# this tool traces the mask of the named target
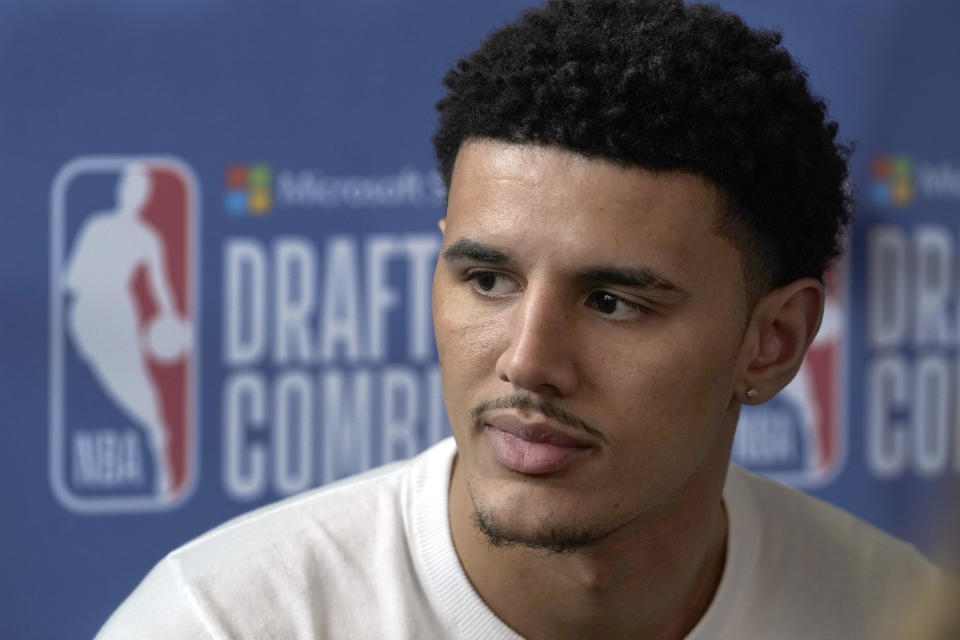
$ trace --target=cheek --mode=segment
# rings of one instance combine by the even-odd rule
[[[505,318],[482,312],[470,299],[469,293],[443,291],[438,286],[434,294],[434,327],[440,363],[447,375],[443,376],[446,385],[455,385],[460,388],[470,388],[493,372],[506,334]],[[455,390],[447,388],[448,393]]]
[[[481,319],[470,304],[452,304],[449,300],[434,307],[434,324],[443,391],[448,418],[453,434],[459,438],[465,435],[470,426],[469,411],[481,401],[489,398],[490,383],[494,376],[499,344],[503,334],[494,321]]]
[[[597,480],[603,483],[602,491],[611,496],[620,496],[629,501],[639,493],[655,503],[675,491],[716,448],[723,431],[729,406],[730,388],[726,354],[716,349],[709,353],[698,352],[690,348],[679,349],[674,347],[661,354],[652,349],[636,356],[633,369],[617,377],[612,370],[607,374],[608,388],[604,394],[607,409],[616,408],[614,413],[605,413],[600,407],[595,416],[610,419],[603,426],[611,445],[610,473]]]
[[[660,336],[647,336],[639,341],[621,357],[596,361],[594,380],[604,379],[602,395],[608,399],[608,406],[620,406],[617,423],[634,425],[643,430],[648,441],[665,442],[699,437],[716,425],[717,418],[727,409],[732,392],[736,350],[728,337],[713,335],[705,338],[702,329],[697,336],[691,331],[683,330]]]
[[[701,341],[698,347],[696,342],[691,341],[690,348],[684,350],[677,358],[678,364],[672,370],[672,375],[665,372],[663,377],[671,379],[673,392],[672,397],[675,408],[693,419],[698,419],[705,429],[718,412],[725,410],[729,403],[733,387],[732,381],[736,359],[736,350],[719,336],[715,340]]]

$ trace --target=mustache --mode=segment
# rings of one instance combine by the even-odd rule
[[[481,426],[481,418],[485,412],[503,409],[512,409],[527,410],[541,414],[555,422],[585,433],[608,445],[607,437],[599,430],[577,415],[551,402],[536,400],[523,393],[515,393],[508,396],[504,396],[481,402],[470,410],[470,417],[474,425]]]

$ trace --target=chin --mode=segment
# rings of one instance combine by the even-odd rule
[[[519,546],[556,553],[572,553],[594,544],[606,536],[610,532],[593,522],[578,522],[576,518],[555,511],[547,514],[539,514],[534,510],[526,508],[521,501],[507,501],[510,506],[502,507],[489,504],[471,489],[471,496],[474,509],[473,524],[493,548],[507,548]]]

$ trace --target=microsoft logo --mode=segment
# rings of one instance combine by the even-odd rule
[[[871,174],[872,182],[871,193],[873,202],[877,205],[886,206],[906,207],[913,203],[916,197],[915,174],[915,165],[912,157],[905,154],[879,154],[874,156],[871,165]]]
[[[245,215],[264,216],[269,214],[273,207],[272,187],[273,179],[273,171],[269,165],[262,163],[245,164],[241,163],[233,163],[227,166],[224,177],[226,190],[224,203],[226,211],[232,215]]]

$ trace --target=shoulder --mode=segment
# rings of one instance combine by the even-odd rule
[[[770,617],[771,628],[819,629],[823,637],[840,637],[845,633],[862,634],[868,629],[875,629],[878,637],[885,637],[896,622],[944,587],[944,573],[909,544],[886,533],[845,511],[816,498],[736,467],[731,467],[728,488],[753,511],[752,520],[758,532],[748,602],[760,617]]]
[[[763,520],[764,544],[770,544],[773,550],[787,550],[780,545],[790,543],[794,548],[816,552],[821,561],[835,562],[848,567],[853,564],[875,571],[900,570],[915,570],[923,573],[936,568],[910,544],[898,539],[844,510],[817,498],[767,478],[746,471],[738,467],[732,467],[733,482],[739,484],[749,495]]]
[[[221,564],[234,563],[240,557],[255,557],[269,548],[276,549],[277,545],[302,544],[305,536],[337,537],[346,535],[354,538],[379,527],[390,526],[399,515],[399,496],[410,460],[387,465],[341,481],[305,492],[249,512],[224,523],[170,553],[167,558],[193,573],[215,572]]]
[[[408,541],[411,487],[424,467],[434,465],[453,452],[452,443],[443,442],[412,460],[392,464],[284,500],[235,518],[175,550],[161,561],[107,623],[110,628],[115,617],[128,622],[137,618],[131,611],[152,617],[158,608],[143,606],[160,595],[183,616],[200,621],[212,635],[230,637],[269,632],[270,637],[322,637],[320,630],[347,622],[357,607],[375,607],[376,602],[401,588],[416,592]],[[172,635],[163,637],[208,637],[203,635]],[[167,609],[163,616],[170,619],[172,611]]]

